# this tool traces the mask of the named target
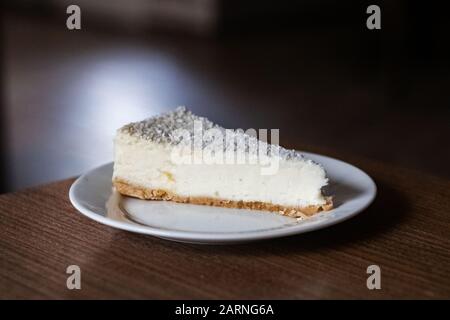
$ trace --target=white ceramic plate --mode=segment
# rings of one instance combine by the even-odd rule
[[[326,227],[340,222],[354,216],[369,206],[376,196],[376,185],[370,177],[358,168],[344,162],[331,158],[314,154],[304,153],[307,157],[320,163],[325,167],[331,182],[326,194],[333,194],[335,208],[330,211],[316,215],[311,218],[300,221],[294,218],[285,217],[275,213],[250,210],[224,208],[177,203],[162,201],[147,201],[122,196],[113,190],[111,181],[113,164],[109,163],[88,172],[76,180],[71,187],[69,196],[72,203],[76,209],[86,216],[96,221],[115,228],[154,236],[171,240],[184,242],[217,244],[242,242],[273,238],[298,234]]]

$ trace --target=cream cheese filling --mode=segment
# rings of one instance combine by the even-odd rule
[[[328,183],[324,170],[321,166],[306,159],[280,159],[279,167],[276,173],[272,175],[261,175],[261,164],[179,164],[173,161],[171,155],[175,146],[168,144],[154,142],[136,137],[119,131],[115,139],[114,172],[113,179],[119,179],[140,187],[166,190],[180,196],[191,197],[207,197],[238,201],[258,201],[287,206],[299,207],[311,205],[321,205],[327,203],[320,190]]]

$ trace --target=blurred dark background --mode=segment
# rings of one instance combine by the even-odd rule
[[[93,167],[112,160],[112,138],[116,129],[127,122],[140,120],[183,104],[226,127],[237,128],[280,128],[280,142],[285,145],[310,150],[336,150],[450,178],[450,153],[449,42],[450,20],[443,1],[357,1],[307,0],[303,1],[173,0],[79,0],[7,1],[2,11],[1,58],[2,64],[0,122],[0,186],[2,193],[79,174]],[[71,31],[66,28],[66,8],[70,3],[81,6],[81,30]],[[366,9],[371,3],[381,6],[382,30],[368,30]]]

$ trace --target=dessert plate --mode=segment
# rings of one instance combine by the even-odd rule
[[[333,196],[335,208],[330,211],[317,214],[310,218],[302,220],[283,216],[278,213],[259,211],[184,204],[162,201],[149,201],[126,197],[119,194],[112,188],[111,180],[113,169],[113,163],[109,163],[92,170],[78,178],[70,188],[69,197],[74,207],[84,215],[96,221],[114,228],[150,235],[170,240],[193,243],[216,244],[234,243],[267,239],[298,234],[323,228],[341,222],[354,216],[369,206],[376,196],[376,185],[368,175],[359,169],[347,163],[329,157],[303,152],[305,156],[320,163],[326,168],[330,183],[325,193]]]

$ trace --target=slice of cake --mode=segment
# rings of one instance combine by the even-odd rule
[[[299,152],[272,145],[258,139],[252,134],[222,128],[203,117],[196,116],[183,107],[178,107],[175,111],[124,126],[118,130],[114,141],[115,145],[113,184],[120,194],[150,200],[166,200],[184,203],[274,211],[287,216],[298,217],[310,216],[318,212],[332,209],[332,198],[323,196],[322,189],[328,182],[324,169],[318,164],[302,156]]]

